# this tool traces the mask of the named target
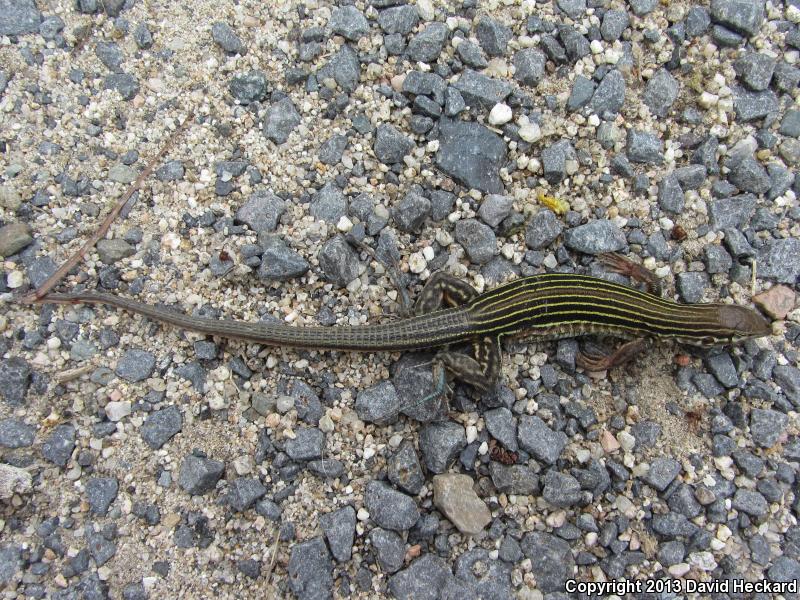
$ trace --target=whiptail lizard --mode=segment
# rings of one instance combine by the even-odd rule
[[[494,384],[500,372],[500,341],[505,338],[523,338],[533,342],[595,334],[631,339],[610,356],[582,355],[578,365],[590,370],[603,370],[625,362],[638,354],[647,339],[669,339],[696,346],[724,345],[771,334],[770,324],[755,310],[741,306],[715,303],[684,304],[665,299],[649,291],[642,291],[592,276],[554,273],[523,277],[480,294],[467,283],[441,272],[433,275],[423,290],[415,308],[415,315],[388,323],[361,326],[297,327],[281,323],[258,323],[195,317],[111,294],[90,291],[66,294],[48,294],[39,302],[105,304],[143,315],[160,322],[206,334],[274,346],[366,352],[419,350],[441,348],[436,359],[451,375],[481,391],[486,391]],[[641,267],[617,255],[607,255],[601,259],[615,270],[649,282],[653,281]],[[471,344],[471,353],[449,350],[451,345]]]

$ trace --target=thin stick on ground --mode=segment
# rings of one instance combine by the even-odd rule
[[[190,113],[183,122],[172,133],[158,152],[142,171],[134,182],[111,210],[98,229],[75,254],[65,261],[59,269],[52,275],[36,290],[20,298],[18,302],[26,304],[35,303],[41,301],[51,289],[55,287],[67,274],[73,268],[84,258],[86,254],[98,241],[104,237],[113,222],[134,193],[140,190],[143,183],[152,173],[159,162],[174,145],[179,136],[183,134],[189,123],[194,120],[194,114]]]
[[[276,561],[278,553],[278,549],[280,538],[280,532],[277,528],[273,530],[275,536],[275,540],[272,547],[272,555],[268,566],[265,575],[265,582],[268,586],[271,578],[271,577]]]

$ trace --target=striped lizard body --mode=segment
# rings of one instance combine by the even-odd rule
[[[282,323],[248,322],[195,317],[111,294],[92,292],[47,295],[42,302],[105,304],[143,315],[174,326],[220,337],[239,339],[266,345],[318,349],[374,352],[428,349],[489,338],[496,341],[509,337],[540,341],[594,334],[610,335],[628,339],[643,338],[666,338],[689,344],[703,346],[733,343],[749,338],[769,335],[771,326],[753,309],[727,304],[682,304],[639,290],[591,276],[553,273],[524,277],[480,294],[473,291],[470,299],[469,286],[461,282],[455,295],[460,305],[434,310],[388,323],[362,326],[296,327]],[[451,279],[438,278],[447,286]]]

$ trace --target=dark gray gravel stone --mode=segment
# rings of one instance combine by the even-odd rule
[[[771,374],[775,382],[780,388],[783,393],[796,405],[800,405],[800,369],[787,365],[778,365],[772,369]],[[765,374],[765,379],[770,379],[769,374]]]
[[[285,202],[269,190],[257,190],[251,194],[247,200],[237,211],[235,215],[236,220],[247,225],[257,233],[275,231],[280,217],[284,212],[286,207]]]
[[[106,515],[111,504],[115,499],[117,495],[119,487],[117,479],[112,477],[93,477],[87,482],[85,489],[90,512],[92,514],[102,516]]]
[[[624,232],[619,227],[609,220],[598,220],[567,230],[564,234],[564,244],[571,249],[586,254],[598,254],[608,252],[616,252],[625,248],[627,244]]]
[[[405,545],[402,538],[395,532],[379,528],[376,528],[369,532],[369,540],[376,553],[377,560],[382,570],[387,573],[392,574],[399,570],[404,565],[405,549]]]
[[[419,435],[419,445],[423,460],[429,471],[436,474],[444,473],[448,467],[457,457],[466,445],[466,434],[463,426],[451,421],[441,423],[434,423],[426,425]]]
[[[344,465],[341,461],[334,459],[322,459],[309,462],[307,466],[308,470],[323,479],[327,479],[331,480],[343,477],[346,473]]]
[[[461,93],[465,102],[471,107],[484,110],[490,110],[496,104],[504,101],[513,91],[512,85],[505,81],[492,78],[467,68],[459,77],[453,87]]]
[[[800,138],[800,110],[792,109],[788,109],[785,113],[781,122],[779,133],[785,135],[796,138]]]
[[[581,17],[585,14],[587,8],[587,4],[586,0],[557,0],[557,6],[562,11],[571,19],[575,20]]]
[[[476,36],[483,50],[491,57],[499,57],[505,54],[508,42],[513,36],[512,31],[507,27],[498,21],[485,15],[480,17],[475,27]]]
[[[741,450],[733,453],[732,455],[738,467],[749,477],[754,478],[758,477],[763,470],[766,463],[760,458],[747,451]]]
[[[658,4],[658,0],[629,0],[629,4],[634,14],[639,17],[642,17],[650,13],[655,9]]]
[[[278,504],[267,498],[263,498],[256,503],[255,509],[258,514],[274,522],[279,521],[281,516],[281,509]]]
[[[322,220],[334,225],[344,216],[347,214],[347,199],[339,188],[333,182],[329,182],[322,187],[315,195],[310,205],[309,210],[311,216],[318,220]]]
[[[182,162],[179,160],[173,160],[165,163],[157,169],[156,174],[157,179],[167,182],[176,181],[183,179],[185,173],[185,169]]]
[[[703,165],[709,174],[715,174],[719,173],[719,164],[716,155],[718,149],[719,143],[718,139],[714,136],[709,136],[699,145],[693,154],[691,160],[693,164]]]
[[[282,144],[287,141],[290,134],[296,127],[301,122],[301,118],[294,105],[288,96],[268,107],[263,127],[264,133],[268,139],[277,144]]]
[[[419,20],[419,14],[414,5],[404,5],[391,7],[380,11],[378,17],[378,24],[382,31],[387,34],[397,34],[406,35],[412,32],[417,25]]]
[[[38,32],[42,16],[32,0],[0,0],[0,35],[7,36],[16,36]]]
[[[402,491],[412,495],[418,494],[421,490],[425,482],[425,477],[416,452],[413,445],[408,441],[404,441],[397,450],[390,458],[387,465],[387,474],[390,481]]]
[[[133,38],[137,46],[141,50],[145,50],[151,48],[154,42],[152,34],[146,23],[142,22],[138,23],[133,32]]]
[[[692,536],[698,529],[697,525],[688,520],[684,515],[673,512],[665,514],[657,514],[652,517],[651,526],[655,532],[667,538],[673,538],[681,536],[686,537]]]
[[[257,477],[249,478],[241,477],[230,482],[227,500],[229,505],[234,511],[243,512],[247,510],[266,494],[266,489]]]
[[[377,481],[370,481],[365,488],[364,503],[373,521],[380,527],[399,532],[407,530],[414,526],[419,518],[420,514],[415,502],[412,498],[392,488],[385,483]]]
[[[182,489],[192,495],[199,495],[214,489],[218,480],[220,479],[224,471],[225,466],[223,462],[191,454],[185,457],[181,465],[178,482]]]
[[[795,284],[800,276],[800,240],[793,238],[774,240],[769,241],[757,252],[758,277],[782,283]]]
[[[752,156],[747,156],[742,159],[727,165],[730,170],[727,179],[731,183],[744,192],[749,192],[755,194],[762,194],[768,191],[771,185],[770,179],[766,170],[759,161]]]
[[[445,101],[444,106],[444,114],[448,117],[454,117],[466,109],[466,104],[460,92],[451,86],[448,86],[445,91],[444,96]]]
[[[642,101],[649,107],[650,111],[654,116],[664,118],[668,113],[670,108],[677,98],[679,93],[679,86],[678,82],[667,70],[662,68],[657,71],[650,79],[645,87],[642,97]]]
[[[668,487],[681,471],[681,466],[679,462],[670,457],[659,457],[651,462],[649,471],[643,478],[647,484],[659,491],[663,491]]]
[[[505,535],[498,551],[498,558],[508,563],[515,564],[521,560],[524,556],[521,549],[519,542],[510,535]]]
[[[300,254],[288,248],[282,240],[276,235],[259,235],[259,242],[263,251],[261,264],[258,273],[259,280],[268,281],[287,281],[303,275],[309,270],[310,265]]]
[[[427,197],[423,196],[420,188],[414,187],[392,208],[392,215],[398,227],[401,231],[413,233],[418,233],[431,213],[431,202]]]
[[[647,132],[630,129],[627,134],[626,143],[626,153],[630,161],[637,163],[648,164],[661,164],[663,161],[663,143],[655,134]]]
[[[711,17],[714,22],[718,23],[743,35],[752,36],[758,32],[765,17],[765,4],[763,0],[711,0]]]
[[[707,357],[705,361],[707,367],[720,383],[727,388],[732,388],[738,386],[738,376],[731,356],[726,352],[722,353],[714,354]]]
[[[402,403],[393,384],[389,381],[385,381],[358,393],[355,403],[355,408],[359,418],[366,422],[383,424],[395,421],[402,407]]]
[[[54,428],[52,432],[44,442],[41,449],[42,455],[45,459],[60,467],[64,467],[67,463],[72,453],[75,446],[76,430],[71,424],[61,424]]]
[[[778,112],[779,107],[777,97],[774,92],[767,90],[759,92],[750,91],[740,86],[733,86],[734,108],[737,120],[742,123],[750,122],[761,119],[771,114]]]
[[[560,182],[567,176],[566,165],[567,160],[575,160],[576,156],[575,151],[570,141],[562,139],[545,147],[541,153],[541,160],[545,179],[551,184],[555,184]]]
[[[563,591],[567,580],[572,578],[575,564],[572,552],[568,543],[550,534],[541,532],[532,532],[525,535],[520,544],[522,550],[526,557],[530,558],[532,562],[532,572],[536,579],[537,585],[544,593]]]
[[[389,581],[389,590],[393,597],[399,600],[439,600],[441,591],[445,585],[453,576],[445,560],[433,554],[424,554],[405,569],[392,576]]]
[[[34,426],[25,424],[21,419],[10,417],[0,421],[0,446],[12,449],[29,447],[34,443],[36,427]]]
[[[440,146],[436,156],[436,164],[446,174],[467,187],[477,189],[487,193],[502,193],[504,188],[498,172],[506,163],[506,145],[502,138],[482,125],[474,122],[455,121],[450,119],[442,118],[439,123]]]
[[[23,358],[13,356],[0,362],[0,380],[3,384],[0,388],[0,394],[7,403],[13,406],[18,406],[23,404],[30,385],[31,375],[31,369],[28,363]]]
[[[342,6],[333,9],[328,25],[333,34],[340,35],[349,41],[356,42],[369,33],[369,24],[365,16],[354,6]]]
[[[131,256],[135,253],[135,249],[124,240],[116,238],[117,239],[105,239],[98,241],[96,248],[101,262],[105,264],[113,264],[120,261],[125,258]]]
[[[489,194],[484,197],[478,210],[478,214],[481,219],[492,228],[496,228],[510,213],[513,207],[513,199],[509,196],[497,194]]]
[[[624,31],[628,26],[630,20],[627,11],[621,10],[607,10],[604,15],[600,28],[600,32],[603,39],[608,42],[612,42],[618,40],[622,35]]]
[[[124,55],[118,44],[114,42],[97,42],[95,49],[95,55],[103,64],[108,70],[114,73],[123,73],[122,64],[124,60]]]
[[[153,449],[159,449],[173,437],[182,430],[182,416],[178,406],[172,405],[152,413],[147,418],[141,428],[141,435],[143,440]]]
[[[677,287],[680,294],[684,301],[690,303],[700,302],[709,283],[707,274],[700,272],[684,272],[677,275]]]
[[[567,507],[575,505],[579,503],[582,497],[580,484],[577,479],[568,474],[562,473],[554,469],[550,469],[545,475],[542,482],[543,488],[542,497],[548,502],[554,506],[561,507]]]
[[[412,37],[407,48],[407,54],[411,61],[417,61],[425,63],[435,63],[441,54],[446,40],[448,39],[449,33],[447,26],[443,23],[439,22],[435,22],[427,25],[424,30]]]
[[[571,25],[561,24],[557,27],[560,40],[565,49],[567,57],[572,63],[576,62],[591,53],[591,48],[588,40]]]
[[[738,196],[713,200],[709,203],[709,226],[714,230],[721,230],[731,228],[741,228],[748,224],[755,211],[756,203],[756,198],[750,194],[743,194]],[[763,276],[762,270],[763,266],[759,263],[759,276]]]
[[[596,85],[592,80],[578,74],[575,79],[571,92],[566,105],[568,111],[573,112],[581,109],[589,103],[595,91]]]
[[[456,48],[456,53],[461,62],[473,69],[482,69],[486,67],[488,63],[480,47],[467,40],[462,40]]]
[[[738,78],[745,86],[754,91],[762,91],[768,88],[773,75],[777,60],[764,54],[753,52],[748,52],[735,61],[734,66]]]
[[[334,585],[333,572],[334,564],[327,547],[322,537],[316,537],[308,541],[296,544],[292,548],[288,566],[289,585],[297,600],[327,600],[333,598],[333,589]]]
[[[359,264],[358,255],[342,235],[338,235],[324,243],[318,255],[319,264],[325,279],[341,287],[345,286],[358,276],[359,270]]]
[[[319,520],[322,529],[328,542],[330,550],[334,557],[338,562],[343,562],[351,559],[356,522],[356,514],[353,506],[346,506],[338,510],[322,515]]]
[[[442,593],[442,600],[475,600],[479,598],[487,600],[504,600],[513,596],[511,589],[511,566],[490,557],[488,550],[481,548],[474,548],[461,554],[455,562],[455,576],[457,581],[450,580]]]
[[[705,33],[708,29],[711,23],[711,17],[706,7],[700,6],[693,6],[688,12],[685,21],[686,34],[690,37],[697,37]]]
[[[563,225],[559,218],[549,209],[542,209],[532,218],[526,230],[525,237],[527,246],[535,250],[541,249],[548,246],[561,235],[563,229]]]
[[[562,432],[553,430],[537,416],[522,415],[519,422],[517,435],[520,447],[538,460],[551,465],[556,462],[567,442],[567,436]]]
[[[697,517],[703,510],[702,506],[697,501],[692,487],[683,483],[678,489],[669,496],[668,501],[668,505],[672,511],[680,513],[690,519]]]
[[[693,164],[687,166],[678,168],[674,172],[681,186],[685,190],[695,190],[701,187],[707,176],[707,170],[705,166],[701,164]]]
[[[782,556],[775,559],[774,562],[767,572],[769,580],[779,582],[784,582],[791,583],[800,580],[800,562],[787,556]]]
[[[489,463],[489,473],[493,484],[499,492],[508,494],[527,495],[536,494],[539,490],[539,479],[537,474],[530,468],[524,465],[504,465],[493,461]]]
[[[117,548],[116,544],[111,540],[107,539],[102,533],[93,533],[87,536],[87,547],[91,556],[98,568],[108,562],[116,554]],[[96,597],[107,597],[105,595]]]
[[[567,55],[565,50],[561,43],[554,37],[548,34],[541,37],[540,45],[549,59],[557,65],[563,65],[567,63]]]
[[[156,358],[151,352],[138,349],[133,349],[125,352],[117,364],[115,370],[116,375],[127,381],[132,382],[142,381],[151,376],[155,367]]]
[[[373,147],[376,156],[383,164],[392,164],[401,162],[414,146],[413,141],[398,130],[393,125],[387,124],[381,124],[376,128],[375,141]]]
[[[658,558],[661,563],[666,566],[671,566],[679,563],[683,561],[686,551],[684,544],[679,541],[667,541],[660,545],[658,551]]]
[[[624,104],[626,88],[624,77],[617,69],[613,69],[605,75],[596,89],[589,105],[592,111],[602,117],[605,115],[616,115]]]
[[[658,185],[658,200],[659,206],[662,210],[673,213],[679,213],[683,211],[685,203],[684,200],[684,191],[681,186],[677,176],[674,172],[662,178]]]
[[[455,228],[455,238],[458,243],[462,245],[470,261],[476,264],[484,264],[488,262],[497,254],[496,237],[494,233],[490,227],[476,219],[465,219],[457,222]]]
[[[320,162],[329,165],[335,165],[339,163],[348,144],[348,140],[346,136],[338,134],[334,134],[320,145],[320,149],[318,154]]]
[[[360,78],[361,65],[357,54],[349,45],[344,44],[330,59],[326,65],[317,73],[317,79],[321,81],[326,78],[332,77],[339,87],[348,93],[354,91],[358,85]]]
[[[103,89],[110,90],[114,90],[119,93],[123,100],[133,100],[134,96],[139,93],[139,83],[134,76],[129,73],[112,73],[103,80]]]
[[[759,518],[767,515],[769,507],[767,501],[762,494],[756,491],[739,488],[736,492],[732,501],[732,507],[737,510],[745,513],[753,517]]]
[[[488,432],[507,449],[513,452],[518,451],[518,444],[516,434],[516,424],[513,416],[510,410],[504,407],[501,407],[484,412],[484,419]]]
[[[304,461],[320,459],[323,453],[325,445],[325,435],[321,430],[315,427],[309,428],[302,428],[295,431],[295,438],[287,440],[285,444],[285,452],[292,460],[299,461]]]
[[[513,60],[515,68],[514,78],[525,86],[535,87],[541,82],[545,75],[545,70],[546,58],[543,52],[536,48],[525,48],[515,53]]]
[[[211,30],[213,41],[227,53],[232,55],[237,54],[246,54],[246,48],[234,31],[227,23],[221,22],[215,22],[212,26]]]
[[[788,417],[783,413],[772,410],[755,408],[751,411],[750,418],[750,432],[754,442],[759,446],[765,448],[769,448],[775,445],[788,424]]]
[[[427,100],[433,99],[436,105],[440,105],[444,103],[444,95],[447,84],[440,76],[434,73],[429,73],[415,70],[409,72],[403,81],[402,89],[404,93],[419,96],[430,96]]]

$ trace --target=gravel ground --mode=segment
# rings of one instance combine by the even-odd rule
[[[800,579],[799,312],[795,310],[800,254],[797,165],[800,161],[800,2],[720,0],[696,3],[647,0],[457,1],[397,0],[160,3],[129,0],[0,0],[0,333],[0,584],[4,598],[292,598],[534,599],[572,597],[575,583],[627,580],[628,587],[601,590],[634,597],[672,598],[703,582],[718,586],[689,596],[745,597],[734,584],[759,582],[756,598],[778,598],[768,585]],[[390,321],[402,305],[384,264],[396,262],[413,297],[435,270],[446,270],[482,290],[514,277],[548,271],[604,274],[594,255],[612,251],[639,257],[675,299],[755,304],[774,320],[773,335],[735,348],[701,351],[659,344],[629,366],[591,377],[575,367],[578,341],[512,346],[505,353],[501,385],[482,398],[457,385],[448,405],[423,400],[432,390],[431,355],[357,355],[267,348],[198,336],[102,307],[21,306],[12,299],[39,285],[82,244],[181,122],[193,119],[108,235],[66,279],[61,289],[98,288],[208,316],[327,325]]]

